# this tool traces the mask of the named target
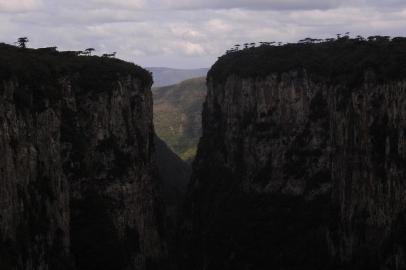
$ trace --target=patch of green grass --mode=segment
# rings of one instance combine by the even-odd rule
[[[192,147],[186,150],[180,154],[180,158],[185,161],[189,162],[193,160],[196,155],[197,151],[197,146],[193,147]]]

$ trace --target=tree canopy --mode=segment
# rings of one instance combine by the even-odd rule
[[[25,50],[26,46],[26,43],[30,42],[28,41],[30,40],[26,37],[20,37],[19,39],[18,37],[17,43],[20,48],[24,48]]]

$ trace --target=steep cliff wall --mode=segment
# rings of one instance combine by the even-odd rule
[[[1,154],[0,161],[1,176],[0,187],[0,264],[2,269],[156,269],[165,257],[165,242],[163,238],[163,209],[158,193],[158,180],[153,152],[152,95],[150,89],[152,82],[149,73],[136,66],[119,60],[94,57],[76,57],[69,53],[59,53],[52,50],[23,50],[2,44],[1,48],[0,121]]]
[[[67,179],[63,171],[61,154],[62,146],[60,139],[60,119],[57,108],[46,110],[41,113],[34,115],[26,111],[20,111],[16,105],[15,94],[26,87],[19,84],[15,79],[11,81],[2,81],[0,87],[0,116],[1,126],[0,130],[1,146],[0,169],[1,173],[0,190],[0,265],[2,269],[64,269],[62,265],[68,268],[70,239],[69,234],[69,189]]]
[[[203,132],[194,166],[182,233],[186,236],[184,251],[182,259],[185,263],[184,269],[403,269],[405,265],[405,183],[406,74],[404,68],[406,46],[395,42],[341,40],[324,44],[298,44],[275,47],[251,49],[224,56],[213,66],[208,79],[208,93],[203,114]]]

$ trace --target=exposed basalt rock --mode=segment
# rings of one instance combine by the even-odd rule
[[[2,81],[0,87],[0,119],[1,123],[0,134],[1,141],[0,146],[0,169],[1,173],[0,190],[0,269],[69,269],[70,264],[69,255],[70,240],[69,233],[70,216],[69,205],[69,189],[67,180],[62,167],[62,145],[60,141],[60,122],[59,106],[36,115],[17,109],[15,96],[18,91],[27,90],[17,81]]]
[[[163,240],[163,206],[157,193],[158,185],[156,169],[152,159],[154,136],[152,122],[152,101],[150,89],[141,86],[137,79],[129,77],[119,80],[111,91],[99,93],[98,95],[85,94],[75,98],[75,104],[66,104],[64,113],[74,118],[73,125],[64,127],[72,137],[63,137],[66,153],[64,167],[71,184],[71,203],[72,219],[71,223],[72,249],[79,269],[148,269],[155,268],[154,264],[162,258],[165,248]]]
[[[183,252],[179,255],[185,269],[405,269],[405,200],[406,154],[405,141],[406,119],[406,77],[377,82],[375,72],[366,70],[356,84],[321,77],[307,69],[299,68],[270,73],[266,76],[236,75],[234,71],[222,70],[222,60],[209,71],[208,93],[203,112],[203,136],[200,142],[185,210],[185,219],[181,232],[184,240]]]
[[[0,269],[45,269],[159,269],[166,257],[163,204],[159,195],[158,179],[154,153],[154,134],[152,120],[152,95],[150,89],[152,82],[149,73],[134,65],[117,60],[94,57],[68,57],[58,53],[46,54],[33,50],[22,50],[2,44],[0,53],[2,73],[0,88],[0,147],[2,155],[0,159]]]

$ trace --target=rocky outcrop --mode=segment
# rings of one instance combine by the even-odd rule
[[[181,229],[184,244],[180,259],[185,262],[182,269],[403,269],[405,265],[405,196],[406,156],[405,139],[406,117],[406,77],[401,74],[384,79],[380,59],[374,59],[361,68],[355,82],[346,68],[347,63],[323,59],[325,51],[331,50],[339,55],[349,48],[354,52],[359,43],[342,45],[338,40],[337,47],[330,48],[330,44],[278,47],[266,49],[252,49],[225,56],[209,72],[208,93],[203,112],[203,135],[193,167],[193,174],[185,210],[185,220]],[[300,49],[318,55],[324,70],[298,57]],[[365,55],[361,54],[353,60],[362,60]],[[334,64],[341,65],[340,74]],[[285,60],[278,56],[288,53]],[[324,72],[331,74],[324,78]],[[249,58],[252,62],[246,65]]]
[[[163,206],[159,194],[159,183],[154,155],[154,133],[152,121],[152,95],[150,89],[152,80],[148,72],[132,64],[113,59],[69,56],[57,52],[47,53],[34,50],[24,50],[1,45],[2,74],[0,88],[0,147],[2,155],[0,159],[0,263],[1,269],[151,269],[158,269],[166,256]]]

